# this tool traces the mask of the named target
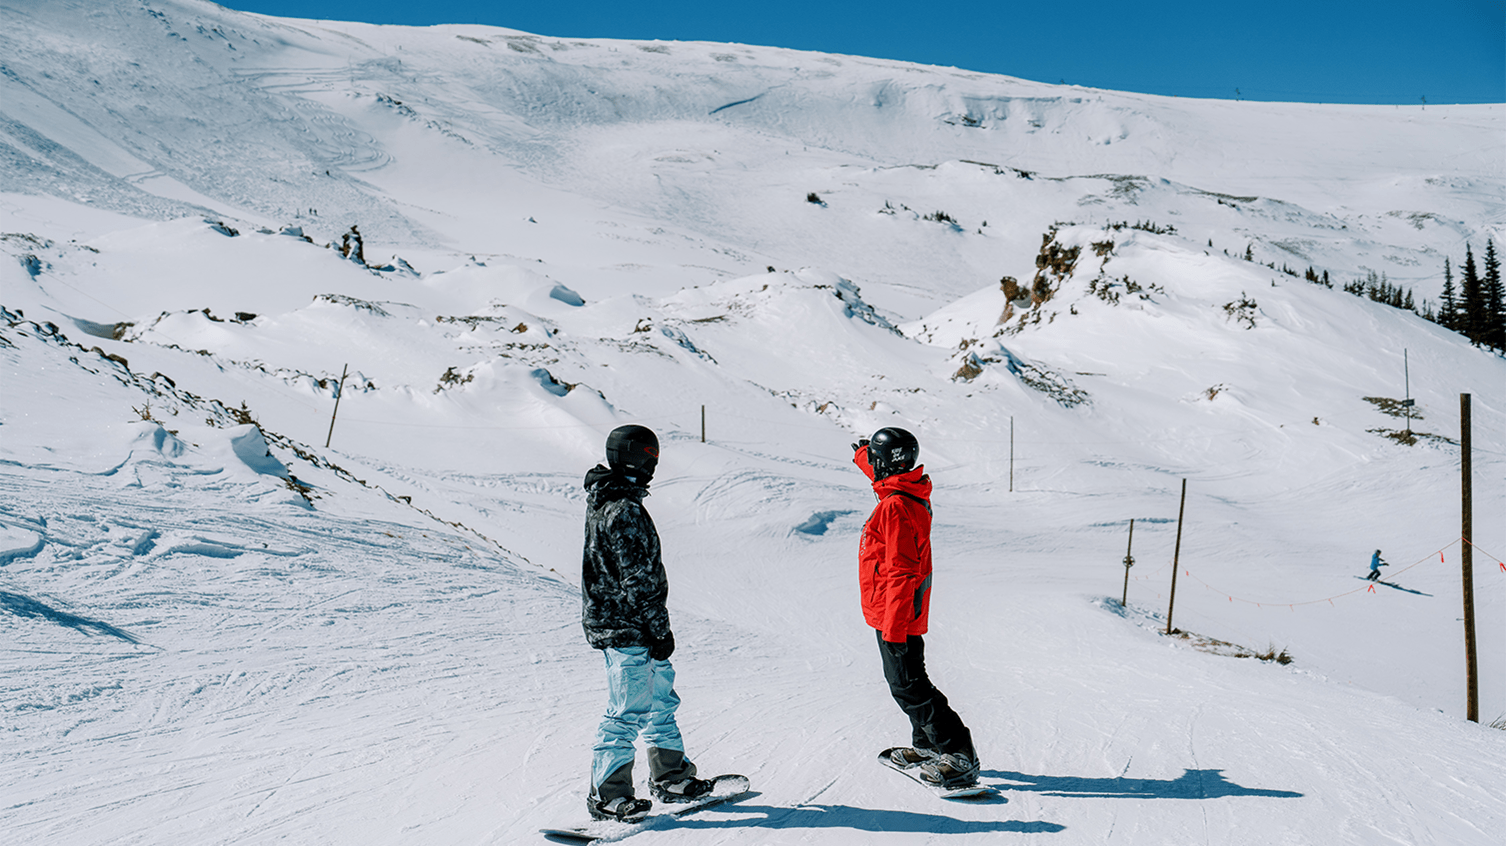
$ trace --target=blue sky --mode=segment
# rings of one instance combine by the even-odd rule
[[[412,25],[476,22],[558,37],[735,42],[895,59],[1109,89],[1191,97],[1339,103],[1506,103],[1506,0],[1435,0],[1428,2],[1329,0],[1269,0],[1255,4],[1180,0],[1081,0],[1068,4],[958,1],[940,4],[790,0],[738,3],[675,0],[544,2],[513,3],[502,0],[226,0],[232,8],[280,16]]]

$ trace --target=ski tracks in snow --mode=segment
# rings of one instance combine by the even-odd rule
[[[0,522],[37,536],[0,568],[0,627],[9,633],[0,661],[9,743],[0,753],[0,827],[32,842],[265,842],[290,836],[337,843],[366,830],[372,842],[396,842],[394,819],[427,820],[438,833],[467,806],[496,801],[508,774],[535,734],[546,674],[524,671],[547,655],[578,656],[573,604],[558,589],[457,533],[372,519],[348,519],[289,506],[239,504],[191,487],[122,488],[108,476],[7,467],[0,477]],[[427,781],[451,785],[449,799],[432,802]]]
[[[1454,747],[1443,735],[1481,730],[1418,714],[1381,697],[1332,685],[1299,669],[1202,653],[1102,610],[1096,599],[1033,592],[1014,595],[980,588],[973,594],[936,594],[927,654],[932,676],[973,729],[983,766],[983,781],[1000,788],[1015,819],[1048,821],[1066,827],[1056,842],[1176,842],[1217,844],[1312,843],[1487,843],[1488,820],[1506,821],[1500,801],[1486,795],[1505,773],[1506,749],[1480,760],[1442,760],[1423,749]],[[1415,756],[1389,754],[1400,736],[1419,751]],[[955,580],[988,580],[995,564],[986,571],[952,574]],[[1480,739],[1501,748],[1494,731]],[[987,607],[977,605],[973,595],[992,599]]]

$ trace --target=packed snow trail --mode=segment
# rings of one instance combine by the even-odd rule
[[[573,593],[504,561],[467,538],[401,522],[341,518],[288,505],[254,511],[218,504],[166,467],[162,485],[121,487],[108,477],[67,473],[42,489],[11,467],[3,476],[6,525],[39,527],[44,549],[6,565],[8,744],[4,825],[33,843],[200,842],[521,842],[533,829],[576,816],[591,728],[601,704],[599,656],[582,643]],[[867,843],[990,841],[1002,833],[1053,834],[1052,842],[1384,842],[1487,843],[1506,818],[1492,787],[1500,777],[1506,738],[1286,667],[1205,655],[1168,640],[1111,602],[1041,590],[989,591],[994,559],[951,560],[938,580],[930,665],[976,732],[986,783],[1000,789],[1006,802],[947,806],[872,767],[873,748],[908,733],[885,690],[869,633],[856,621],[811,632],[755,632],[679,613],[683,727],[694,754],[707,769],[745,768],[760,795],[641,836],[644,842],[779,843],[860,834]],[[806,614],[848,616],[816,600]]]
[[[213,416],[224,411],[21,322],[5,332],[6,460],[0,475],[0,524],[5,527],[0,622],[11,634],[4,659],[11,742],[3,752],[4,828],[41,843],[198,842],[517,842],[577,813],[591,734],[602,701],[600,656],[582,642],[577,594],[560,575],[296,455],[289,462],[314,493],[313,506],[291,491],[285,466],[231,447],[255,428],[181,428],[175,436],[155,422],[117,423],[155,402],[158,413],[196,402]],[[874,750],[904,738],[908,727],[888,698],[870,636],[856,611],[852,545],[870,495],[839,466],[796,457],[779,472],[749,473],[738,458],[707,453],[686,465],[672,443],[653,499],[670,562],[685,734],[705,768],[745,770],[760,796],[642,836],[645,842],[792,842],[858,833],[867,841],[909,843],[1022,834],[1086,843],[1119,837],[1242,843],[1295,837],[1313,842],[1485,842],[1503,821],[1502,803],[1488,791],[1500,777],[1506,737],[1297,670],[1197,653],[1150,630],[1155,621],[1079,591],[1060,554],[985,539],[1000,530],[974,506],[941,496],[930,667],[972,726],[997,803],[946,808],[872,768]],[[532,509],[529,548],[567,573],[580,523],[576,508]],[[576,492],[574,474],[494,484],[494,503],[543,503],[540,492]]]

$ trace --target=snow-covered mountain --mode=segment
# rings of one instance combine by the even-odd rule
[[[575,820],[602,689],[598,659],[578,631],[579,482],[614,425],[645,423],[666,443],[650,506],[665,541],[688,743],[704,770],[748,772],[759,796],[633,836],[649,843],[945,842],[1494,843],[1506,821],[1506,734],[1465,722],[1459,559],[1459,394],[1472,394],[1481,716],[1506,717],[1506,361],[1413,314],[1343,293],[1339,285],[1375,272],[1432,300],[1444,266],[1506,227],[1506,106],[1377,107],[1197,101],[1093,90],[879,60],[735,45],[564,39],[478,26],[411,28],[265,18],[190,0],[0,0],[0,625],[6,633],[0,829],[42,843],[529,842],[537,828]],[[865,760],[905,736],[856,606],[855,537],[872,501],[847,444],[886,424],[913,430],[937,487],[931,671],[974,729],[999,804],[944,806]],[[1188,487],[1174,623],[1196,637],[1164,637],[1182,479]],[[1358,582],[1375,547],[1391,562],[1388,586]],[[1119,607],[1130,519],[1136,520],[1128,608]],[[1269,649],[1295,656],[1290,666],[1229,657]]]

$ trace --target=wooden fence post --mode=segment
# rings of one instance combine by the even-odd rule
[[[1479,723],[1478,702],[1478,676],[1475,631],[1474,597],[1472,563],[1472,467],[1471,444],[1471,395],[1463,392],[1460,396],[1461,416],[1461,448],[1462,548],[1461,565],[1462,569],[1463,619],[1465,631],[1467,704],[1466,717],[1469,721]]]
[[[1177,575],[1177,571],[1179,567],[1179,554],[1182,535],[1185,505],[1187,481],[1184,477],[1182,484],[1181,503],[1179,508],[1178,527],[1174,552],[1173,571],[1170,600],[1168,611],[1166,632],[1169,636],[1174,632],[1172,621],[1174,609]]]
[[[334,409],[332,413],[331,421],[325,445],[327,449],[330,445],[331,439],[340,400],[343,394],[343,386],[348,370],[348,363],[342,367],[342,375],[336,392]]]

